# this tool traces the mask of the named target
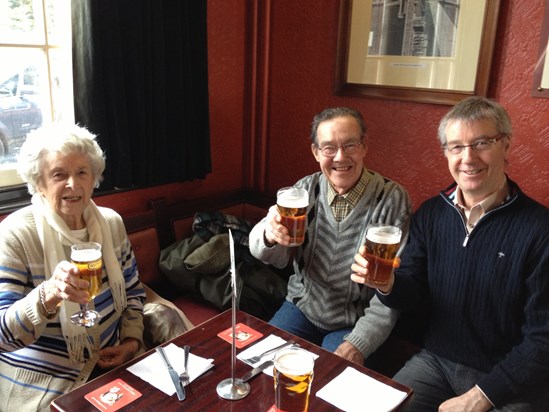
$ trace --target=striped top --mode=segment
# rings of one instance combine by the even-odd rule
[[[255,257],[277,267],[285,267],[292,255],[294,273],[289,279],[287,300],[294,302],[309,320],[318,327],[327,330],[334,330],[355,325],[353,331],[345,338],[367,357],[384,341],[394,326],[398,314],[380,303],[372,289],[360,286],[350,280],[351,268],[356,253],[365,240],[366,229],[370,223],[393,224],[403,229],[403,244],[406,239],[411,208],[408,195],[402,187],[374,172],[366,170],[368,182],[362,197],[349,214],[340,223],[336,220],[328,200],[329,181],[319,172],[301,179],[296,185],[306,188],[309,193],[308,221],[304,244],[296,248],[290,248],[278,245],[269,248],[263,242],[265,219],[258,223],[250,234],[250,250]]]
[[[69,359],[57,314],[49,320],[41,304],[37,286],[45,280],[43,251],[38,236],[31,207],[29,206],[13,213],[0,223],[0,322],[0,410],[49,410],[49,403],[58,396],[85,382],[96,364],[97,355],[86,353],[86,363],[73,363]],[[139,280],[135,257],[125,231],[121,217],[111,209],[99,208],[111,228],[116,256],[120,263],[126,286],[127,306],[120,318],[114,309],[106,273],[103,273],[103,285],[101,293],[90,303],[102,316],[99,327],[87,329],[88,338],[96,349],[113,346],[126,338],[134,338],[142,342],[143,328],[142,312],[145,293]],[[70,251],[67,247],[66,256],[69,261]]]

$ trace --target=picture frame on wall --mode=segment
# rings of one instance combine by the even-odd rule
[[[545,0],[545,7],[540,39],[539,56],[534,71],[534,76],[532,92],[532,96],[539,97],[549,98],[549,0]]]
[[[471,95],[486,95],[488,90],[490,70],[495,41],[500,4],[500,0],[340,0],[340,9],[336,72],[335,94],[362,97],[369,97],[451,105]]]

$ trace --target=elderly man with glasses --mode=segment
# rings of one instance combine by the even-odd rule
[[[293,274],[289,280],[287,298],[270,323],[321,346],[345,358],[360,364],[384,342],[395,324],[399,313],[382,304],[375,295],[374,289],[361,287],[351,281],[350,276],[354,255],[364,243],[366,231],[370,224],[396,225],[402,229],[404,242],[407,236],[411,207],[408,195],[400,185],[364,167],[364,159],[367,152],[366,129],[360,112],[349,108],[328,108],[314,117],[310,138],[312,153],[322,170],[303,178],[295,185],[306,189],[309,194],[305,243],[296,247],[289,247],[290,240],[287,229],[281,224],[281,217],[275,205],[270,208],[267,216],[252,229],[250,236],[250,249],[253,255],[264,262],[280,267],[293,263]]]
[[[414,397],[408,411],[548,411],[549,404],[549,209],[527,196],[505,173],[512,135],[511,122],[505,110],[494,101],[480,97],[471,97],[457,104],[442,120],[439,127],[439,138],[447,159],[449,170],[455,182],[438,196],[426,201],[414,215],[407,244],[400,267],[396,269],[387,287],[379,288],[377,294],[381,301],[394,308],[406,310],[425,300],[431,304],[429,326],[425,340],[425,349],[418,353],[393,378],[413,388]],[[352,279],[357,282],[371,286],[366,280],[368,265],[361,250],[354,259]]]

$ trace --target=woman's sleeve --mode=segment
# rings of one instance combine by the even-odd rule
[[[143,347],[143,333],[144,329],[143,318],[143,308],[146,297],[145,290],[139,279],[139,274],[136,259],[132,249],[123,224],[120,217],[119,228],[119,232],[121,240],[121,255],[120,259],[122,272],[125,280],[127,305],[121,316],[120,333],[120,342],[127,338],[133,338],[139,341]]]
[[[49,321],[47,315],[43,309],[37,288],[32,286],[29,281],[32,277],[30,271],[30,265],[26,258],[25,248],[33,247],[32,243],[24,246],[19,238],[9,231],[5,230],[0,230],[0,281],[0,322],[2,326],[0,336],[0,352],[7,352],[14,351],[34,343],[43,333]]]

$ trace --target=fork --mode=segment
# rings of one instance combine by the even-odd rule
[[[254,364],[262,360],[262,358],[275,352],[285,347],[294,345],[298,346],[293,340],[289,340],[281,345],[257,355],[250,358],[244,359],[241,360],[244,362],[250,364]]]
[[[179,375],[179,379],[183,387],[189,384],[189,380],[190,380],[188,372],[188,361],[190,349],[190,345],[185,345],[184,348],[184,368],[183,372]]]

